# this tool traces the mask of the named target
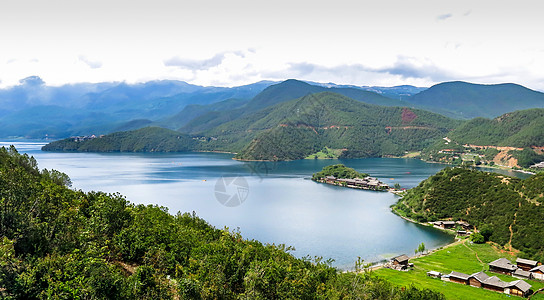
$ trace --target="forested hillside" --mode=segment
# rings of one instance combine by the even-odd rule
[[[530,257],[540,261],[544,261],[544,244],[542,240],[544,233],[544,189],[544,174],[535,175],[525,180],[509,177],[497,174],[462,168],[446,168],[435,175],[422,182],[416,187],[408,191],[406,195],[396,204],[395,209],[400,210],[409,217],[423,222],[441,219],[465,220],[481,231],[485,229],[490,235],[490,240],[506,247],[512,247],[524,252],[517,257]]]
[[[217,129],[227,133],[261,131],[237,157],[241,159],[254,160],[284,160],[301,159],[326,147],[334,149],[344,149],[341,157],[373,157],[389,155],[402,155],[407,151],[420,150],[431,144],[434,139],[445,135],[452,129],[456,127],[460,122],[440,115],[420,110],[398,107],[389,107],[366,104],[334,93],[325,92],[311,95],[276,106],[248,124],[244,118],[227,124]]]
[[[417,107],[446,115],[447,116],[462,119],[470,119],[478,117],[494,118],[505,113],[513,111],[534,108],[544,108],[544,93],[532,90],[516,84],[502,84],[486,85],[463,82],[447,82],[438,84],[411,97],[404,100]]]
[[[457,156],[461,153],[470,153],[479,156],[477,160],[487,164],[491,163],[525,168],[544,160],[543,152],[544,148],[544,109],[530,109],[507,113],[494,119],[476,118],[466,122],[448,134],[446,140],[439,139],[430,147],[423,151],[422,156],[426,159],[447,162],[452,162],[452,157]]]
[[[147,127],[138,130],[132,131],[117,132],[103,136],[80,141],[76,141],[74,138],[70,138],[50,143],[41,148],[45,151],[70,151],[93,152],[182,152],[195,150],[197,143],[192,137],[172,130],[156,127]]]
[[[297,259],[288,252],[289,248],[284,246],[264,245],[257,241],[243,239],[239,233],[214,228],[193,214],[170,215],[165,208],[130,204],[121,195],[96,192],[85,193],[68,188],[70,181],[68,176],[57,171],[39,170],[34,159],[20,154],[13,148],[0,148],[0,297],[4,299],[445,299],[442,295],[433,291],[397,287],[368,273],[347,273],[339,272],[320,259]]]

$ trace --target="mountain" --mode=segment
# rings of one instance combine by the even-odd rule
[[[308,81],[304,81],[310,84],[329,88],[333,87],[338,88],[352,88],[359,89],[376,93],[389,98],[394,99],[402,100],[423,91],[427,89],[427,87],[417,87],[409,85],[403,85],[390,87],[370,86],[343,85],[332,83],[323,83]]]
[[[291,79],[268,87],[252,99],[245,105],[237,109],[225,111],[219,111],[210,112],[194,119],[178,130],[186,133],[197,134],[210,130],[222,124],[250,114],[271,106],[287,101],[299,98],[310,94],[329,91],[340,94],[365,103],[388,106],[411,106],[406,102],[385,97],[372,92],[367,91],[356,88],[351,88],[327,87],[312,85],[302,81]]]
[[[499,164],[505,166],[527,168],[544,160],[543,152],[544,148],[544,109],[536,108],[537,109],[522,110],[504,114],[494,119],[475,118],[462,124],[457,128],[448,134],[446,139],[439,139],[431,146],[422,152],[422,158],[429,160],[451,163],[461,163],[464,157],[476,163],[491,164]],[[465,153],[471,156],[477,155],[478,159],[468,157],[459,153]]]
[[[41,148],[44,151],[69,151],[92,152],[180,152],[191,151],[195,149],[197,142],[191,137],[168,129],[156,127],[148,127],[132,131],[118,132],[98,137],[87,137],[81,141],[74,138],[69,138],[50,143]]]
[[[198,86],[179,81],[164,80],[133,84],[121,83],[90,83],[58,86],[48,86],[38,77],[34,76],[21,80],[21,84],[0,90],[0,137],[61,138],[76,135],[106,134],[120,128],[133,128],[139,122],[127,123],[136,120],[144,119],[157,122],[171,116],[190,104],[200,104],[205,105],[232,98],[250,99],[274,82],[265,81],[243,86],[230,88]],[[36,118],[32,117],[37,113],[41,115]]]
[[[544,108],[544,93],[534,91],[519,85],[510,83],[504,84],[486,85],[461,82],[447,82],[438,84],[411,97],[404,99],[416,107],[429,110],[459,119],[468,119],[479,117],[493,118],[511,111],[533,108]]]
[[[536,259],[540,261],[544,260],[544,245],[541,239],[544,234],[544,200],[544,174],[535,175],[523,180],[502,175],[461,168],[447,168],[423,181],[416,187],[408,191],[406,195],[396,204],[395,209],[411,218],[422,222],[449,219],[466,221],[482,232],[487,231],[490,240],[508,248],[512,247],[525,252],[517,256]]]
[[[159,128],[153,129],[166,138],[159,140],[161,146],[150,144],[145,148],[130,148],[131,145],[140,145],[139,140],[143,139],[147,129],[136,131],[117,133],[83,142],[76,142],[71,139],[49,144],[42,150],[114,151],[221,151],[238,152],[237,158],[247,160],[285,160],[300,159],[317,152],[326,147],[339,150],[342,157],[366,157],[390,155],[404,155],[405,151],[413,151],[420,150],[427,146],[436,138],[444,136],[461,122],[437,114],[408,108],[379,106],[365,103],[331,92],[315,93],[293,100],[277,104],[240,117],[198,134],[189,136],[181,133]],[[167,143],[168,139],[175,139],[176,143]],[[172,148],[164,148],[168,144]]]
[[[515,147],[532,147],[530,146],[544,147],[544,109],[537,109],[539,108],[510,112],[493,119],[476,118],[464,123],[449,134],[448,137],[453,140],[462,144],[487,145]]]
[[[367,104],[330,92],[310,95],[269,108],[251,116],[227,123],[208,133],[212,135],[224,133],[217,141],[227,140],[238,147],[237,138],[245,142],[250,136],[255,136],[249,144],[236,157],[245,160],[285,160],[300,159],[317,152],[325,147],[344,150],[341,157],[371,157],[393,155],[403,155],[407,151],[421,150],[436,138],[445,135],[461,123],[437,114],[421,110],[398,107],[389,107]]]

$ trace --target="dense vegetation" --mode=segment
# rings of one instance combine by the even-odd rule
[[[48,151],[71,151],[94,152],[181,152],[194,150],[198,142],[189,136],[172,130],[156,127],[148,127],[133,131],[118,132],[82,141],[76,141],[72,138],[62,140],[50,143],[44,146],[41,150]]]
[[[529,257],[540,261],[544,261],[544,245],[541,238],[544,234],[544,206],[544,174],[534,175],[528,179],[522,180],[501,175],[462,168],[447,168],[420,183],[418,187],[412,189],[396,204],[395,209],[411,218],[421,221],[431,221],[450,218],[467,221],[482,232],[486,232],[490,240],[506,247],[512,247],[523,252],[520,257]]]
[[[57,171],[39,170],[33,158],[17,153],[16,148],[0,148],[0,297],[7,299],[285,299],[444,299],[441,294],[425,289],[397,287],[368,273],[341,273],[320,259],[298,259],[288,253],[289,247],[262,244],[253,240],[244,240],[239,233],[214,228],[193,214],[170,215],[165,208],[130,204],[121,195],[69,190],[70,180],[66,175]]]
[[[534,164],[544,160],[544,155],[540,154],[535,148],[544,147],[544,109],[529,109],[505,114],[492,120],[482,118],[478,118],[465,122],[447,135],[450,141],[440,139],[422,152],[423,159],[453,163],[461,163],[460,153],[468,153],[479,156],[475,162],[481,161],[486,164],[498,163],[518,167],[527,168]],[[471,145],[481,146],[522,148],[523,150],[507,148],[497,149],[492,148],[482,149]]]
[[[317,180],[329,176],[333,176],[336,178],[348,179],[359,178],[363,178],[369,176],[368,174],[364,173],[357,172],[355,169],[347,167],[342,164],[335,164],[337,165],[332,165],[324,167],[321,172],[313,173],[312,180]]]
[[[463,82],[448,82],[438,84],[409,98],[404,99],[413,105],[420,108],[443,114],[447,116],[462,119],[471,119],[477,117],[493,118],[511,111],[535,108],[544,108],[544,93],[531,90],[519,85],[513,84],[502,84],[488,85],[474,84]]]
[[[223,134],[224,138],[230,141],[250,142],[242,151],[236,150],[239,159],[256,160],[287,160],[302,159],[327,147],[334,149],[345,149],[340,156],[349,158],[360,157],[375,157],[391,155],[400,156],[407,151],[420,150],[432,143],[435,138],[442,137],[461,122],[425,111],[398,107],[388,107],[365,104],[337,94],[325,92],[306,96],[295,100],[280,104],[250,116],[227,123],[210,132],[210,134]]]

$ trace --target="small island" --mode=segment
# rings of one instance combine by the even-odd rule
[[[389,186],[375,178],[369,176],[369,174],[357,172],[355,169],[347,167],[342,164],[337,164],[324,167],[320,172],[313,174],[312,179],[317,182],[346,187],[359,189],[379,191],[385,191],[389,190]]]

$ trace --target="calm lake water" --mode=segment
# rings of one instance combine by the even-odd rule
[[[20,152],[28,153],[36,158],[40,168],[56,169],[70,175],[74,188],[86,191],[97,190],[122,193],[132,203],[153,204],[168,207],[170,212],[194,212],[217,228],[239,229],[244,238],[259,240],[264,243],[286,244],[295,248],[294,255],[301,257],[308,255],[335,259],[334,266],[345,269],[351,269],[359,256],[368,262],[380,261],[402,253],[412,254],[419,244],[423,242],[427,248],[436,248],[451,242],[453,237],[438,230],[410,223],[391,213],[389,206],[397,201],[397,197],[390,193],[356,190],[315,183],[309,179],[312,174],[331,164],[342,163],[359,171],[368,173],[391,185],[398,182],[402,187],[410,188],[442,169],[444,165],[427,163],[413,159],[378,158],[339,160],[306,160],[274,163],[234,161],[231,154],[207,153],[148,154],[118,153],[65,153],[43,152],[39,149],[44,143],[0,142],[0,146],[14,144]],[[243,202],[237,206],[225,206],[217,199],[224,201],[224,196],[238,195]],[[240,178],[231,185],[222,185],[222,178]],[[507,175],[521,175],[512,172]]]

